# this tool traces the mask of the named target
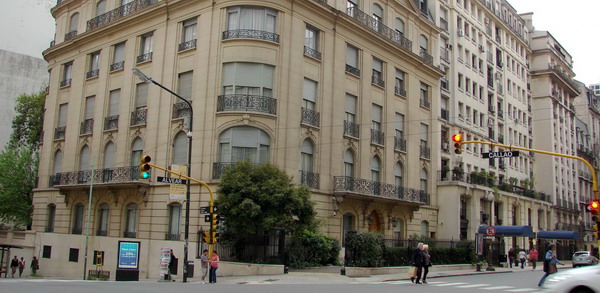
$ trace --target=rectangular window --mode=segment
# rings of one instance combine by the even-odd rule
[[[119,107],[120,93],[120,89],[117,89],[110,91],[109,97],[108,114],[107,116],[114,116],[119,114]]]
[[[148,88],[148,84],[146,83],[138,83],[136,86],[135,107],[136,111],[138,109],[145,108],[147,105]]]
[[[399,138],[404,138],[404,125],[405,119],[404,115],[399,113],[395,113],[395,125],[396,137]]]
[[[58,123],[57,127],[63,127],[67,125],[67,124],[68,104],[66,102],[65,104],[61,104],[59,107],[59,116]]]
[[[95,96],[88,96],[90,97],[86,97],[85,103],[84,120],[93,119],[93,115],[95,100]]]
[[[100,51],[96,51],[98,52],[91,53],[90,56],[90,66],[89,71],[91,72],[96,71],[99,69],[100,55]]]
[[[421,123],[420,126],[420,142],[421,146],[427,147],[428,143],[428,125],[423,123]]]
[[[319,49],[318,44],[319,46],[319,40],[318,42],[319,34],[319,30],[313,27],[307,25],[305,33],[305,43],[304,45],[308,48],[318,51]]]
[[[113,64],[124,62],[125,44],[125,42],[124,42],[114,45],[113,62]]]
[[[429,108],[429,86],[426,84],[421,82],[420,89],[420,96],[421,102],[424,107]]]
[[[405,87],[405,72],[401,71],[403,70],[396,69],[395,89],[397,94],[405,95],[406,88]]]
[[[72,78],[72,73],[73,61],[66,63],[63,66],[63,81],[69,81],[69,85]]]
[[[78,262],[79,254],[79,249],[77,248],[70,248],[69,253],[69,262]]]
[[[374,104],[372,106],[372,129],[377,131],[381,131],[382,111],[382,107],[378,105]]]
[[[272,33],[276,33],[276,24],[277,12],[274,10],[262,7],[258,7],[246,6],[242,7],[238,6],[239,7],[229,7],[228,12],[227,29],[230,31],[244,30],[255,31],[259,31]]]
[[[273,82],[274,76],[274,67],[266,64],[250,63],[237,62],[235,63],[227,63],[223,65],[223,95],[253,95],[267,97],[272,97]]]
[[[353,46],[348,44],[347,47],[346,64],[356,69],[358,69],[358,59],[359,49]]]
[[[197,17],[194,17],[194,18],[186,20],[183,23],[182,39],[182,43],[183,43],[194,40],[197,38],[196,33],[197,21]]]
[[[174,237],[178,237],[180,232],[181,209],[181,205],[171,205],[170,208],[170,219],[169,230],[169,234],[174,235],[178,235]]]
[[[349,122],[355,123],[356,119],[356,111],[357,97],[349,94],[346,94],[346,103],[345,107],[346,115],[345,119]]]
[[[179,95],[187,99],[187,100],[191,100],[192,98],[193,73],[193,71],[189,71],[187,72],[181,73],[180,72],[178,81],[179,81],[178,87],[178,91]],[[181,102],[179,99],[176,99],[176,103]]]
[[[44,245],[43,247],[42,258],[46,258],[50,259],[51,258],[52,246]]]
[[[151,32],[150,34],[146,34],[141,37],[140,46],[140,55],[143,55],[147,54],[152,53],[152,49],[153,35]]]
[[[318,83],[317,82],[310,79],[305,78],[304,80],[303,97],[302,107],[309,110],[315,110],[316,99],[317,93],[317,87]]]
[[[376,58],[373,58],[373,81],[379,81],[383,82],[383,61],[380,60]]]

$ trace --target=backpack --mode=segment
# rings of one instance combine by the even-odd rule
[[[544,259],[543,264],[543,272],[548,272],[549,270],[549,261],[546,259]]]

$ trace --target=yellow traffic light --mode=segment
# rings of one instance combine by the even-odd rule
[[[461,154],[462,152],[462,134],[458,133],[452,136],[452,141],[456,142],[455,143],[454,145],[456,154]]]
[[[151,166],[149,164],[151,161],[151,157],[147,155],[143,154],[140,158],[140,163],[139,167],[140,169],[139,178],[142,179],[146,179],[150,178],[151,174],[150,173]]]
[[[211,235],[210,232],[203,232],[202,238],[204,243],[211,243],[210,238]]]
[[[593,235],[594,237],[598,238],[598,224],[594,224],[593,227],[594,230]]]
[[[212,232],[212,239],[211,239],[213,244],[218,242],[219,234],[218,232]]]
[[[211,214],[211,230],[216,231],[218,226],[220,222],[220,216],[217,214]]]

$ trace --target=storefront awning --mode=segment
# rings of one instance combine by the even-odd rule
[[[565,239],[576,240],[580,240],[580,237],[578,232],[572,231],[539,231],[537,234],[537,238],[550,239]]]
[[[496,236],[506,236],[511,237],[509,236],[528,237],[534,237],[533,229],[529,226],[505,226],[495,225],[493,226],[496,230]],[[481,234],[485,234],[485,230],[487,229],[488,225],[479,226],[478,233]]]

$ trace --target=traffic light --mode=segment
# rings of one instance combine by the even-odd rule
[[[140,169],[139,178],[142,179],[147,179],[151,176],[150,171],[151,167],[148,163],[152,162],[151,161],[151,157],[147,155],[143,154],[142,155],[140,159]]]
[[[597,240],[598,236],[598,224],[594,224],[593,227],[594,230],[593,235]]]
[[[211,239],[213,244],[217,243],[218,242],[219,234],[218,232],[212,232],[212,239]]]
[[[216,231],[220,222],[220,216],[217,214],[211,214],[211,230]]]
[[[452,137],[452,141],[456,142],[455,143],[454,145],[455,149],[455,153],[457,154],[461,154],[462,152],[462,136],[459,132],[458,134],[454,134]]]
[[[203,232],[202,238],[204,243],[211,243],[210,238],[211,235],[210,232]]]
[[[592,221],[594,222],[598,222],[600,218],[599,219],[600,209],[600,202],[599,202],[595,200],[588,204],[587,209],[592,215]]]

